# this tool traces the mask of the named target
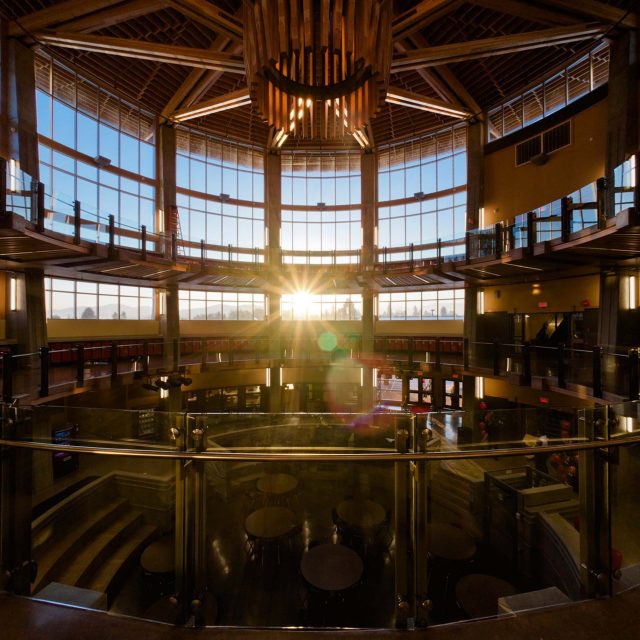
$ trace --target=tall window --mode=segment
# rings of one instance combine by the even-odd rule
[[[177,201],[182,239],[186,241],[185,252],[189,255],[200,256],[201,249],[200,242],[204,239],[206,246],[206,258],[215,259],[250,261],[262,260],[265,233],[264,226],[264,183],[263,150],[235,143],[230,143],[186,129],[179,129],[177,133]]]
[[[47,319],[106,319],[155,320],[154,290],[150,288],[45,277],[45,294],[47,314]]]
[[[529,125],[553,113],[607,82],[609,70],[609,43],[602,42],[589,52],[526,91],[489,110],[488,115],[488,140],[493,141]]]
[[[108,215],[113,215],[119,232],[115,241],[124,246],[139,247],[139,229],[143,224],[151,234],[155,229],[155,156],[153,116],[125,102],[47,58],[39,56],[36,60],[36,94],[40,165],[40,179],[45,185],[48,228],[70,234],[73,230],[73,201],[80,201],[82,219],[81,236],[90,241],[107,241]]]
[[[416,291],[383,293],[378,293],[378,320],[421,320],[464,319],[464,289],[450,289],[446,290]]]
[[[382,149],[378,155],[378,246],[388,260],[407,260],[410,256],[409,246],[414,245],[413,258],[434,258],[437,254],[437,243],[439,239],[447,243],[443,251],[447,254],[463,253],[466,219],[466,125],[460,125],[404,143],[395,144]]]
[[[361,219],[361,177],[360,152],[305,153],[299,152],[283,153],[281,166],[282,206],[281,244],[284,263],[305,263],[320,264],[357,262],[362,242]]]
[[[230,292],[195,290],[179,290],[179,312],[181,320],[265,320],[265,295],[260,293]]]
[[[358,294],[286,294],[281,296],[281,319],[286,320],[325,320],[329,321],[362,320],[362,296]]]

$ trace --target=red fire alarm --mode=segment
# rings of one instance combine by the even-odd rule
[[[581,306],[586,307],[590,307],[591,305],[590,301],[587,299],[581,301]]]
[[[539,397],[539,399],[538,399],[540,404],[549,404],[549,398],[547,397]]]
[[[548,306],[548,302],[544,301],[541,301],[537,303],[538,308],[547,308]]]

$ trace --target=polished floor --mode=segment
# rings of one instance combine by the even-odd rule
[[[85,637],[94,640],[133,640],[143,637],[147,640],[187,640],[196,634],[200,640],[219,639],[241,640],[259,638],[266,640],[308,638],[375,638],[379,639],[428,637],[434,640],[557,640],[568,638],[579,638],[583,640],[637,640],[640,626],[640,589],[635,589],[613,598],[551,608],[504,618],[439,626],[417,631],[397,631],[347,630],[337,631],[243,629],[226,627],[201,629],[177,628],[165,624],[146,622],[116,615],[77,609],[19,598],[4,594],[0,596],[0,620],[2,620],[4,640],[65,640],[76,637]]]

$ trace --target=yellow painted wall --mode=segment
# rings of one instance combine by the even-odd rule
[[[0,319],[0,339],[5,339],[6,337],[6,321],[4,318]]]
[[[486,155],[484,162],[485,186],[484,194],[485,226],[501,221],[511,222],[515,216],[558,199],[604,175],[607,120],[607,99],[602,100],[572,118],[572,145],[549,154],[549,161],[540,167],[529,163],[519,167],[515,167],[515,146],[509,147]]]
[[[582,302],[587,300],[591,303],[589,308],[595,308],[599,306],[599,279],[598,275],[593,275],[560,280],[546,281],[538,283],[526,283],[511,285],[500,285],[492,287],[485,287],[485,312],[522,312],[526,313],[549,312],[566,312],[584,309]],[[542,301],[549,303],[546,309],[540,309],[537,304]]]
[[[463,320],[435,320],[421,321],[417,320],[399,321],[377,321],[375,324],[375,335],[380,336],[389,335],[402,336],[406,335],[419,336],[449,336],[454,337],[463,335]]]
[[[47,323],[48,340],[67,340],[95,338],[96,339],[150,337],[160,336],[159,322],[155,320],[57,320],[49,319]]]

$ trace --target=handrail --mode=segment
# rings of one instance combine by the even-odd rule
[[[621,438],[555,445],[550,444],[543,447],[514,447],[503,449],[490,449],[455,451],[447,450],[423,452],[354,453],[350,452],[339,453],[301,452],[278,453],[272,452],[253,453],[224,451],[161,451],[150,449],[131,449],[43,443],[5,439],[0,439],[0,446],[47,451],[66,451],[101,455],[190,460],[233,461],[341,461],[347,460],[372,462],[376,461],[399,462],[406,461],[455,460],[472,458],[507,457],[540,453],[548,454],[557,452],[594,450],[640,443],[640,433]]]

